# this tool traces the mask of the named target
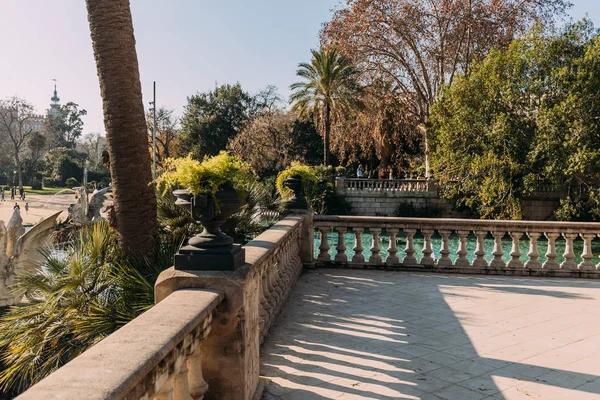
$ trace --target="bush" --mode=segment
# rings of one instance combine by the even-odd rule
[[[58,181],[57,180],[50,177],[43,177],[42,182],[43,187],[50,188],[58,187],[59,185]]]
[[[65,185],[70,188],[80,186],[79,182],[74,178],[70,177],[65,180]]]
[[[397,207],[394,213],[394,216],[399,217],[409,217],[432,218],[441,218],[443,214],[443,210],[440,206],[422,205],[416,206],[412,203],[408,202],[401,202]]]
[[[34,177],[31,182],[31,186],[32,190],[42,190],[42,183],[38,178]]]

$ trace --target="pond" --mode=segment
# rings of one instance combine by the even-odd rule
[[[363,254],[366,260],[371,256],[372,236],[366,229],[362,236]],[[474,253],[477,243],[476,236],[471,232],[467,239],[467,258],[471,263],[476,257]],[[453,233],[449,238],[450,259],[454,262],[458,258],[457,254],[459,239],[458,235]],[[380,235],[380,255],[384,261],[388,257],[389,235],[383,231]],[[485,258],[488,262],[493,259],[494,239],[492,235],[488,234],[483,242],[486,253]],[[502,241],[503,260],[507,262],[511,259],[512,239],[506,234]],[[355,238],[354,233],[345,233],[344,238],[348,260],[355,254],[353,250]],[[415,258],[421,259],[424,242],[422,233],[418,232],[414,235]],[[520,240],[521,261],[524,263],[529,259],[527,255],[529,248],[529,240],[525,234]],[[336,248],[338,239],[335,231],[328,234],[329,253],[333,259],[337,252]],[[537,240],[538,245],[539,261],[543,263],[546,259],[545,254],[547,250],[547,240],[542,236]],[[565,241],[562,237],[556,240],[556,252],[558,256],[555,260],[560,264],[564,259]],[[443,239],[437,233],[432,236],[432,246],[436,260],[440,258],[439,253]],[[406,243],[406,235],[401,231],[397,236],[398,257],[402,260]],[[575,262],[580,264],[584,241],[579,238],[574,241]],[[591,243],[594,256],[592,260],[597,265],[600,261],[600,240],[596,239]],[[319,255],[320,233],[315,232],[314,236],[315,250],[315,257]]]

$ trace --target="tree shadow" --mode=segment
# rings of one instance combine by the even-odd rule
[[[600,282],[522,278],[457,276],[370,270],[332,270],[311,271],[300,278],[289,300],[261,350],[261,376],[266,382],[266,399],[329,399],[333,398],[378,399],[511,399],[524,390],[541,398],[560,398],[565,392],[577,399],[600,398],[600,370],[588,362],[600,340],[594,341],[587,353],[576,331],[557,328],[557,343],[537,332],[536,318],[544,312],[544,307],[519,314],[519,302],[526,300],[528,304],[550,301],[548,313],[552,312],[552,304],[568,301],[574,311],[586,304],[597,307],[600,296],[589,295],[600,290]],[[540,318],[539,329],[551,328],[553,324]],[[503,325],[504,317],[517,326],[514,331]],[[561,349],[574,348],[563,361]],[[600,327],[587,335],[600,337]],[[533,324],[527,325],[528,316]]]

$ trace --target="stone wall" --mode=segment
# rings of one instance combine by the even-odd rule
[[[441,218],[472,218],[472,214],[467,211],[460,211],[453,209],[450,203],[439,196],[438,189],[434,184],[424,180],[421,185],[417,186],[413,184],[415,180],[408,180],[412,185],[402,184],[403,180],[382,181],[372,180],[368,182],[363,181],[359,187],[354,180],[336,178],[336,190],[352,207],[352,215],[373,216],[394,216],[398,205],[409,203],[418,208],[436,207],[442,210]],[[543,193],[521,200],[525,220],[552,220],[554,211],[560,206],[560,195],[553,193]]]

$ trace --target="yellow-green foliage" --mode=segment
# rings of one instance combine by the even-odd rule
[[[320,180],[318,176],[317,169],[314,167],[308,166],[297,162],[293,162],[290,167],[280,172],[277,177],[276,182],[277,190],[283,198],[290,197],[292,194],[291,190],[284,186],[283,183],[288,177],[294,176],[298,176],[302,179],[302,183],[305,195],[309,198],[318,191],[318,185]]]
[[[179,186],[189,189],[193,194],[206,193],[206,192],[214,194],[225,186],[230,185],[240,193],[243,193],[245,187],[248,183],[256,181],[256,178],[248,164],[237,157],[229,155],[226,151],[221,151],[218,156],[207,157],[201,162],[194,160],[189,156],[183,158],[167,159],[166,164],[165,173],[157,179],[158,184],[163,186],[167,190],[173,187]]]

